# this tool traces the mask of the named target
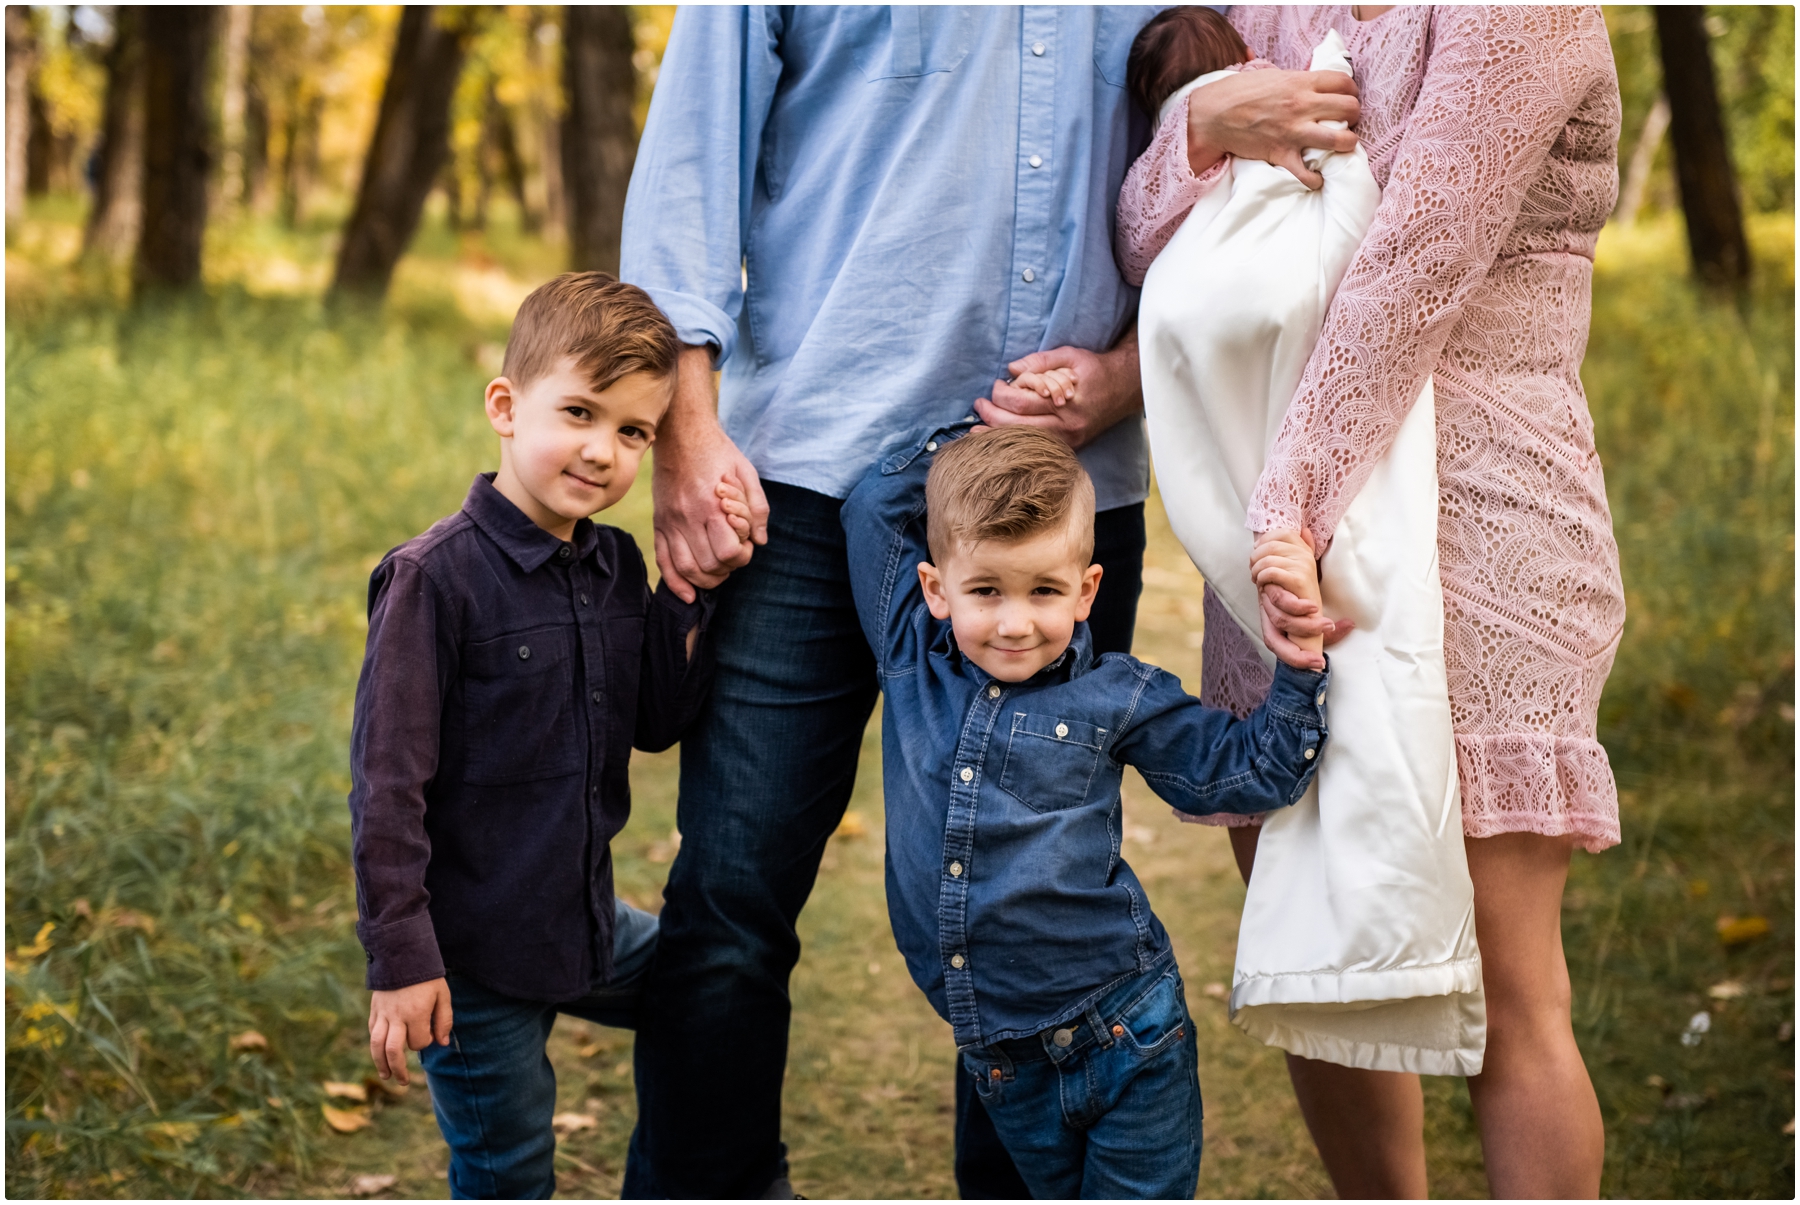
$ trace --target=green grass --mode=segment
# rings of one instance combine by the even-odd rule
[[[367,1074],[349,866],[345,754],[368,571],[382,552],[451,510],[495,450],[476,401],[505,333],[508,300],[555,269],[556,253],[503,225],[479,239],[427,224],[385,316],[330,315],[315,300],[329,263],[330,223],[291,233],[251,220],[217,230],[209,247],[209,295],[190,304],[126,310],[114,281],[69,269],[77,208],[40,205],[9,243],[7,266],[7,1190],[12,1196],[341,1195],[357,1173],[396,1174],[395,1196],[442,1196],[444,1157],[423,1091],[375,1109],[369,1129],[341,1136],[323,1126],[324,1083]],[[1661,225],[1603,239],[1587,379],[1623,556],[1631,616],[1602,717],[1624,793],[1624,847],[1576,862],[1564,915],[1579,1030],[1607,1122],[1609,1195],[1792,1196],[1792,1007],[1793,330],[1791,225],[1756,228],[1764,275],[1743,310],[1696,295],[1684,281],[1679,231]],[[853,806],[865,830],[833,839],[803,924],[784,1122],[798,1187],[813,1196],[950,1196],[951,1042],[894,953],[882,899],[878,743],[871,732]],[[1221,833],[1181,826],[1137,784],[1127,786],[1128,852],[1171,932],[1193,996],[1208,1110],[1204,1196],[1330,1195],[1274,1052],[1232,1030],[1207,984],[1229,982],[1241,889]],[[616,1194],[632,1112],[628,1035],[565,1022],[552,1039],[563,1107],[597,1119],[558,1148],[564,1193]],[[1197,682],[1198,583],[1154,503],[1138,651]],[[616,845],[621,891],[654,908],[673,844],[676,759],[634,760],[635,815]],[[1467,1094],[1458,1080],[1427,1083],[1433,1191],[1466,1198],[1486,1192]],[[1719,916],[1766,916],[1771,934],[1728,949],[1715,931]],[[642,488],[610,517],[648,543],[648,497]],[[1684,1048],[1677,1034],[1702,1009],[1714,1014],[1705,1042]],[[232,1038],[253,1029],[267,1049],[233,1049]],[[1744,994],[1718,1001],[1708,989],[1729,980]]]

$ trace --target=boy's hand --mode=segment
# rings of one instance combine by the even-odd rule
[[[369,1022],[370,1050],[376,1070],[382,1079],[397,1079],[402,1086],[409,1084],[406,1050],[420,1050],[435,1040],[440,1045],[448,1045],[452,1026],[451,998],[446,979],[440,978],[398,989],[372,992]]]
[[[1276,530],[1257,537],[1251,558],[1251,575],[1259,590],[1259,605],[1265,643],[1280,660],[1296,668],[1324,670],[1324,633],[1336,626],[1323,616],[1314,545],[1310,534]]]
[[[1012,383],[1017,389],[1032,391],[1055,407],[1061,407],[1077,400],[1078,378],[1072,368],[1059,367],[1038,371],[1027,371],[1015,377]]]
[[[735,478],[727,477],[722,479],[714,489],[726,520],[741,542],[749,539],[752,527],[752,514],[747,494]]]

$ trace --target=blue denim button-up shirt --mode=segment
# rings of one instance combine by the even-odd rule
[[[852,493],[842,510],[856,604],[882,680],[888,900],[892,927],[911,974],[964,1046],[1029,1035],[1076,1017],[1120,979],[1149,969],[1169,948],[1137,878],[1120,856],[1122,769],[1134,765],[1156,793],[1180,810],[1197,814],[1265,812],[1297,802],[1313,777],[1327,732],[1324,711],[1328,674],[1278,666],[1267,701],[1244,721],[1200,703],[1168,672],[1116,652],[1095,660],[1084,622],[1060,659],[1024,683],[1000,683],[959,653],[948,621],[933,618],[924,601],[915,566],[928,558],[923,491],[933,449],[968,430],[963,422],[883,461]]]
[[[920,429],[959,418],[1020,355],[1065,345],[1100,351],[1114,345],[1135,314],[1138,293],[1121,278],[1110,251],[1114,205],[1133,150],[1125,65],[1132,40],[1158,7],[726,7],[684,6],[677,12],[634,168],[624,216],[621,277],[648,290],[688,345],[714,344],[723,370],[719,411],[726,430],[764,477],[842,498],[878,458]],[[1149,490],[1143,420],[1131,417],[1082,450],[1102,509],[1140,502]]]

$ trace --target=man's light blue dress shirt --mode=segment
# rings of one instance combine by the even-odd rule
[[[633,174],[624,219],[621,276],[649,291],[688,345],[713,344],[722,369],[721,416],[726,430],[765,478],[843,498],[881,455],[925,427],[958,420],[1022,354],[1068,345],[1099,351],[1111,347],[1132,322],[1138,295],[1118,274],[1111,250],[1114,205],[1130,156],[1126,64],[1130,43],[1156,7],[683,7],[677,12]],[[1082,454],[1103,509],[1141,501],[1149,489],[1142,417],[1132,417],[1096,439]]]

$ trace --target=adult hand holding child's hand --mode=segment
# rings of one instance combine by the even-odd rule
[[[715,410],[709,352],[704,348],[687,348],[681,353],[675,397],[669,407],[655,447],[652,488],[655,554],[660,572],[677,596],[690,603],[696,597],[695,588],[714,588],[732,571],[749,563],[754,545],[767,543],[768,504],[755,469],[720,427]],[[734,483],[747,511],[747,531],[740,529],[722,501],[721,482]]]
[[[381,1079],[395,1079],[402,1085],[408,1085],[407,1050],[422,1050],[434,1040],[440,1045],[448,1045],[452,1026],[452,1002],[446,979],[438,978],[399,989],[372,992],[369,1021],[370,1053]]]
[[[1310,532],[1274,531],[1258,535],[1251,556],[1251,575],[1259,590],[1259,608],[1265,644],[1281,660],[1298,668],[1325,669],[1323,649],[1343,639],[1355,626],[1351,619],[1331,619],[1324,615],[1318,577],[1316,545]]]
[[[1143,408],[1135,327],[1110,351],[1099,353],[1067,346],[1030,354],[1007,365],[1013,381],[995,380],[991,398],[978,398],[973,405],[978,416],[988,426],[1026,425],[1042,428],[1078,450],[1122,420]]]

